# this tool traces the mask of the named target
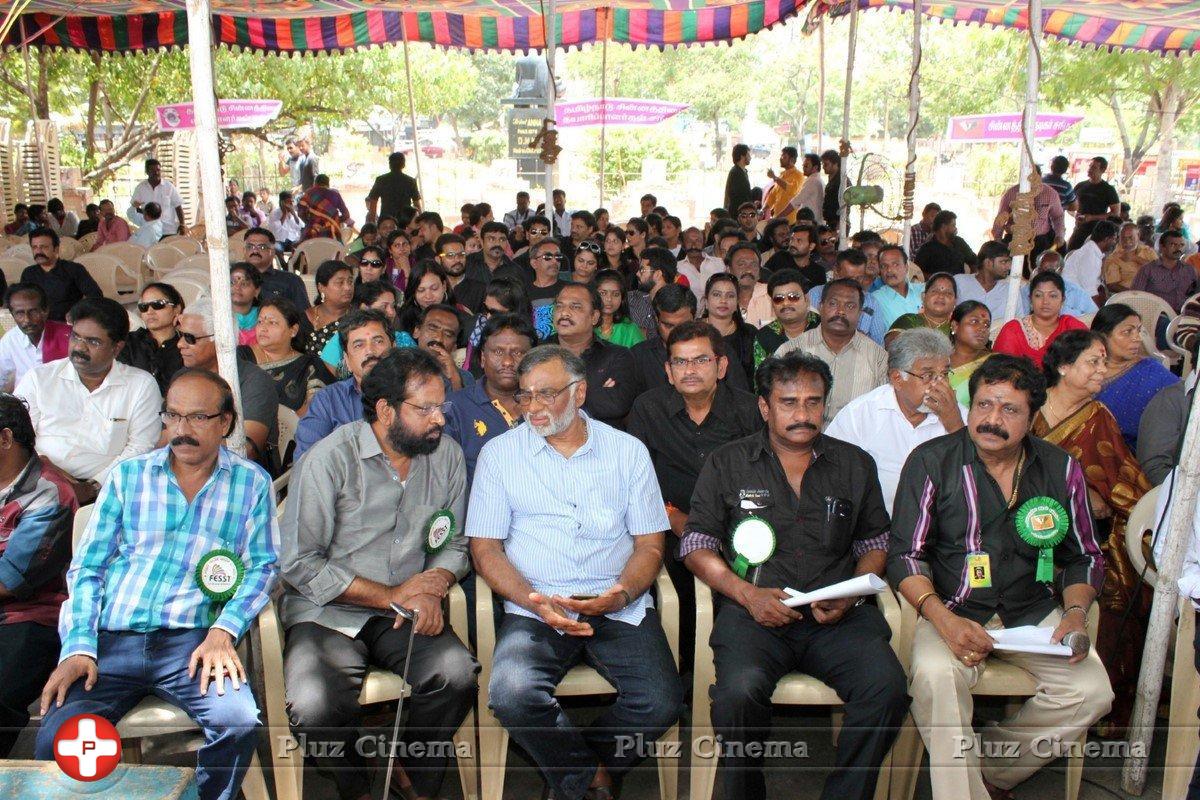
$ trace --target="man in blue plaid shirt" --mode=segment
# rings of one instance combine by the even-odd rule
[[[62,646],[59,663],[41,695],[43,720],[37,739],[36,754],[39,759],[54,758],[54,738],[59,727],[78,714],[91,713],[116,723],[147,694],[170,697],[201,727],[206,741],[198,754],[197,781],[201,800],[234,799],[254,750],[260,714],[234,646],[266,604],[278,572],[277,555],[279,537],[271,479],[262,468],[221,446],[237,420],[229,385],[215,373],[192,369],[179,372],[170,385],[161,415],[169,446],[119,463],[101,488],[88,526],[76,549],[67,577],[69,596],[58,621]]]

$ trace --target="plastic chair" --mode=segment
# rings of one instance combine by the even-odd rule
[[[187,256],[180,248],[173,244],[164,240],[151,246],[144,254],[143,263],[153,275],[160,276],[174,268]],[[178,237],[174,237],[186,241],[191,241]]]
[[[1168,347],[1182,362],[1182,368],[1181,377],[1186,379],[1195,367],[1191,350],[1185,346],[1189,339],[1180,340],[1181,328],[1188,332],[1190,336],[1194,336],[1196,331],[1200,328],[1200,318],[1187,315],[1180,315],[1170,321],[1165,332],[1165,336]],[[1185,305],[1193,303],[1194,298],[1190,298]]]
[[[142,266],[147,250],[140,245],[129,242],[117,242],[104,245],[94,252],[114,257],[124,266],[126,274],[131,278],[135,279],[135,284],[130,288],[129,281],[118,281],[129,290],[140,292],[145,282],[142,275]]]
[[[0,258],[0,270],[9,286],[19,282],[24,269],[32,264],[32,260],[28,261],[21,259],[6,257]]]
[[[28,242],[23,242],[10,246],[4,252],[3,257],[16,259],[25,261],[27,265],[33,263],[33,255],[31,247]]]
[[[1159,512],[1158,507],[1161,485],[1153,488],[1140,499],[1130,514],[1124,537],[1125,549],[1135,574],[1143,574],[1149,587],[1156,587],[1158,575],[1153,565],[1147,563],[1146,553],[1143,542],[1147,533],[1153,535],[1157,529]]]
[[[260,649],[265,681],[265,711],[271,742],[274,781],[278,800],[300,800],[303,796],[303,754],[291,732],[286,706],[283,665],[284,632],[273,600],[259,617]],[[409,689],[396,673],[371,667],[368,671],[360,691],[359,705],[368,705],[397,701],[402,696],[408,696]],[[467,641],[467,610],[466,599],[460,586],[454,585],[449,593],[449,625],[463,642]],[[458,757],[459,775],[464,797],[473,800],[478,798],[478,766],[474,757]],[[469,712],[454,737],[455,751],[474,752],[475,713]]]
[[[1130,306],[1141,317],[1143,324],[1151,333],[1151,340],[1153,340],[1153,332],[1156,328],[1157,320],[1160,315],[1165,315],[1168,320],[1175,318],[1178,314],[1167,302],[1157,295],[1144,291],[1131,290],[1117,293],[1109,297],[1105,306],[1120,303]]]
[[[77,239],[78,247],[78,253],[83,253],[91,251],[98,236],[98,232],[93,232]]]
[[[1188,597],[1180,597],[1174,651],[1169,712],[1169,723],[1163,774],[1162,798],[1185,798],[1200,747],[1200,729],[1197,725],[1196,709],[1200,703],[1200,678],[1195,667],[1194,638],[1197,612]]]
[[[74,238],[66,236],[60,236],[59,257],[64,260],[73,260],[85,251],[81,249],[78,240]]]
[[[909,713],[894,746],[893,754],[890,797],[894,800],[911,800],[914,795],[925,748],[920,733]],[[972,693],[975,697],[1030,697],[1037,693],[1037,683],[1032,674],[1010,663],[996,659],[987,659]],[[1083,748],[1087,741],[1086,729],[1077,740],[1078,747],[1072,748],[1067,757],[1065,795],[1067,800],[1078,800],[1084,765]],[[904,647],[902,662],[910,673],[913,635],[918,621],[915,609],[901,596],[901,605]],[[1099,616],[1097,603],[1092,603],[1085,626],[1093,643],[1097,640]]]
[[[160,240],[159,244],[167,244],[179,250],[185,255],[192,255],[201,251],[201,244],[199,240],[193,238],[177,235],[171,235]]]
[[[140,281],[140,275],[131,273],[126,265],[111,255],[98,252],[93,252],[78,257],[78,263],[85,267],[90,275],[99,286],[104,297],[123,303],[136,302],[139,291],[124,292],[120,287],[122,276],[127,285],[131,282],[137,285]]]
[[[496,627],[493,612],[493,594],[485,581],[478,577],[476,581],[476,631],[481,672],[479,680],[479,733],[481,764],[480,775],[483,800],[501,800],[503,793],[509,735],[488,706],[488,691],[496,639]],[[660,571],[655,583],[657,608],[677,669],[679,662],[679,602],[665,569]],[[590,666],[578,665],[568,671],[554,693],[559,697],[596,696],[617,694],[615,688]],[[676,800],[678,785],[678,758],[658,758],[658,768],[661,800]],[[661,738],[666,752],[671,753],[678,749],[680,727],[676,723]]]
[[[195,268],[200,270],[207,274],[210,269],[208,254],[200,253],[194,255],[185,257],[176,263],[174,269],[178,270],[182,269]]]
[[[716,682],[714,656],[709,642],[714,622],[712,592],[706,583],[695,578],[696,606],[696,625],[692,721],[692,739],[708,736],[710,741],[715,741],[712,725],[710,689]],[[799,672],[791,672],[779,681],[772,696],[773,705],[806,706],[833,706],[834,735],[840,726],[842,701],[834,689],[816,678]],[[694,749],[692,754],[689,796],[691,800],[709,800],[713,794],[718,765],[717,748],[704,748],[707,752],[704,756]],[[900,656],[901,613],[895,597],[890,589],[878,595],[879,608],[892,631],[890,642],[894,652]],[[878,800],[884,800],[888,795],[891,754],[884,759],[874,797]]]
[[[141,763],[141,740],[152,737],[193,732],[200,733],[200,727],[180,708],[164,701],[150,694],[144,698],[117,722],[116,728],[122,740],[123,757],[130,763]],[[266,782],[259,758],[256,752],[252,757],[242,785],[242,791],[247,800],[269,800]],[[94,510],[94,505],[79,507],[74,516],[72,546],[77,552],[83,534]],[[262,618],[261,614],[256,624],[261,624]]]
[[[333,238],[322,237],[305,240],[298,245],[293,252],[288,264],[289,269],[294,269],[301,255],[304,255],[311,271],[315,272],[316,268],[325,260],[338,260],[345,251],[346,247],[343,243]]]
[[[279,405],[277,415],[278,437],[278,451],[281,467],[285,464],[298,427],[299,418],[295,410],[283,405]],[[274,480],[274,486],[277,496],[290,482],[290,467]]]

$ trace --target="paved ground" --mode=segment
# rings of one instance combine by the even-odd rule
[[[805,800],[818,798],[833,756],[826,715],[793,710],[777,713],[775,738],[806,743],[807,758],[779,759],[768,771],[769,797]],[[1121,789],[1122,760],[1095,758],[1087,761],[1080,800],[1104,800],[1133,798]],[[517,748],[511,747],[504,796],[508,800],[538,800],[543,782]],[[1030,800],[1061,797],[1063,793],[1064,770],[1062,762],[1056,762],[1014,791],[1018,800]],[[659,800],[659,789],[655,764],[647,763],[630,775],[622,793],[623,800]],[[338,800],[331,783],[310,772],[306,777],[305,800]],[[183,765],[194,763],[189,755],[156,753],[148,747],[145,761]],[[1143,798],[1157,800],[1161,798],[1161,770],[1153,769]],[[13,754],[13,758],[30,758],[32,751],[32,732],[26,731]],[[460,800],[462,795],[456,774],[450,774],[443,789],[447,800]],[[1165,748],[1164,728],[1155,739],[1151,764],[1160,768]],[[923,774],[918,783],[916,800],[930,800],[929,779]],[[596,713],[596,707],[581,706],[571,710],[572,717],[584,721]],[[687,798],[687,758],[681,763],[679,800]],[[383,787],[381,778],[376,791]],[[715,797],[720,798],[719,784]]]

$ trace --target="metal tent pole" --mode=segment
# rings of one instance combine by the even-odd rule
[[[839,151],[841,155],[841,163],[839,171],[839,247],[844,247],[849,238],[849,210],[845,200],[845,193],[849,185],[848,170],[848,163],[850,132],[850,120],[854,65],[856,50],[859,12],[858,3],[854,2],[851,6],[846,73],[843,102],[842,134]]]
[[[416,120],[409,52],[409,45],[406,27],[402,18],[401,27],[405,68],[405,73],[407,85],[407,94],[410,122],[412,129],[413,153],[414,157],[416,177],[419,191],[423,188],[421,165],[420,150]]]
[[[921,0],[915,0],[913,7],[913,18],[912,68],[910,73],[907,143],[907,157],[904,181],[902,213],[903,217],[901,246],[908,250],[909,246],[909,237],[914,209],[913,204],[915,185],[917,154],[917,129],[919,118],[921,96],[920,91],[920,70],[922,58],[921,28],[923,7]],[[910,258],[915,254],[909,253]]]
[[[548,70],[548,76],[546,92],[546,119],[550,119],[552,127],[555,116],[556,91],[555,78],[555,52],[557,44],[557,0],[547,0],[546,6],[547,11],[543,17],[543,25],[545,33],[545,57]],[[547,216],[551,218],[553,233],[553,198],[555,165],[548,163],[544,165],[545,185],[545,206]],[[566,235],[569,231],[559,233]]]

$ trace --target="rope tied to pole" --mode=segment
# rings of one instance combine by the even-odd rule
[[[906,171],[904,175],[902,206],[902,219],[907,220],[912,219],[915,211],[915,207],[914,203],[916,176],[915,171]]]
[[[1033,252],[1034,245],[1035,199],[1042,189],[1042,182],[1037,170],[1033,169],[1030,174],[1030,189],[1026,192],[1018,192],[1011,203],[1011,213],[1012,217],[1010,251],[1012,255],[1026,256]]]
[[[839,154],[842,159],[846,159],[850,154],[854,152],[853,148],[849,140],[845,138],[839,139]],[[844,170],[844,163],[843,168]]]

